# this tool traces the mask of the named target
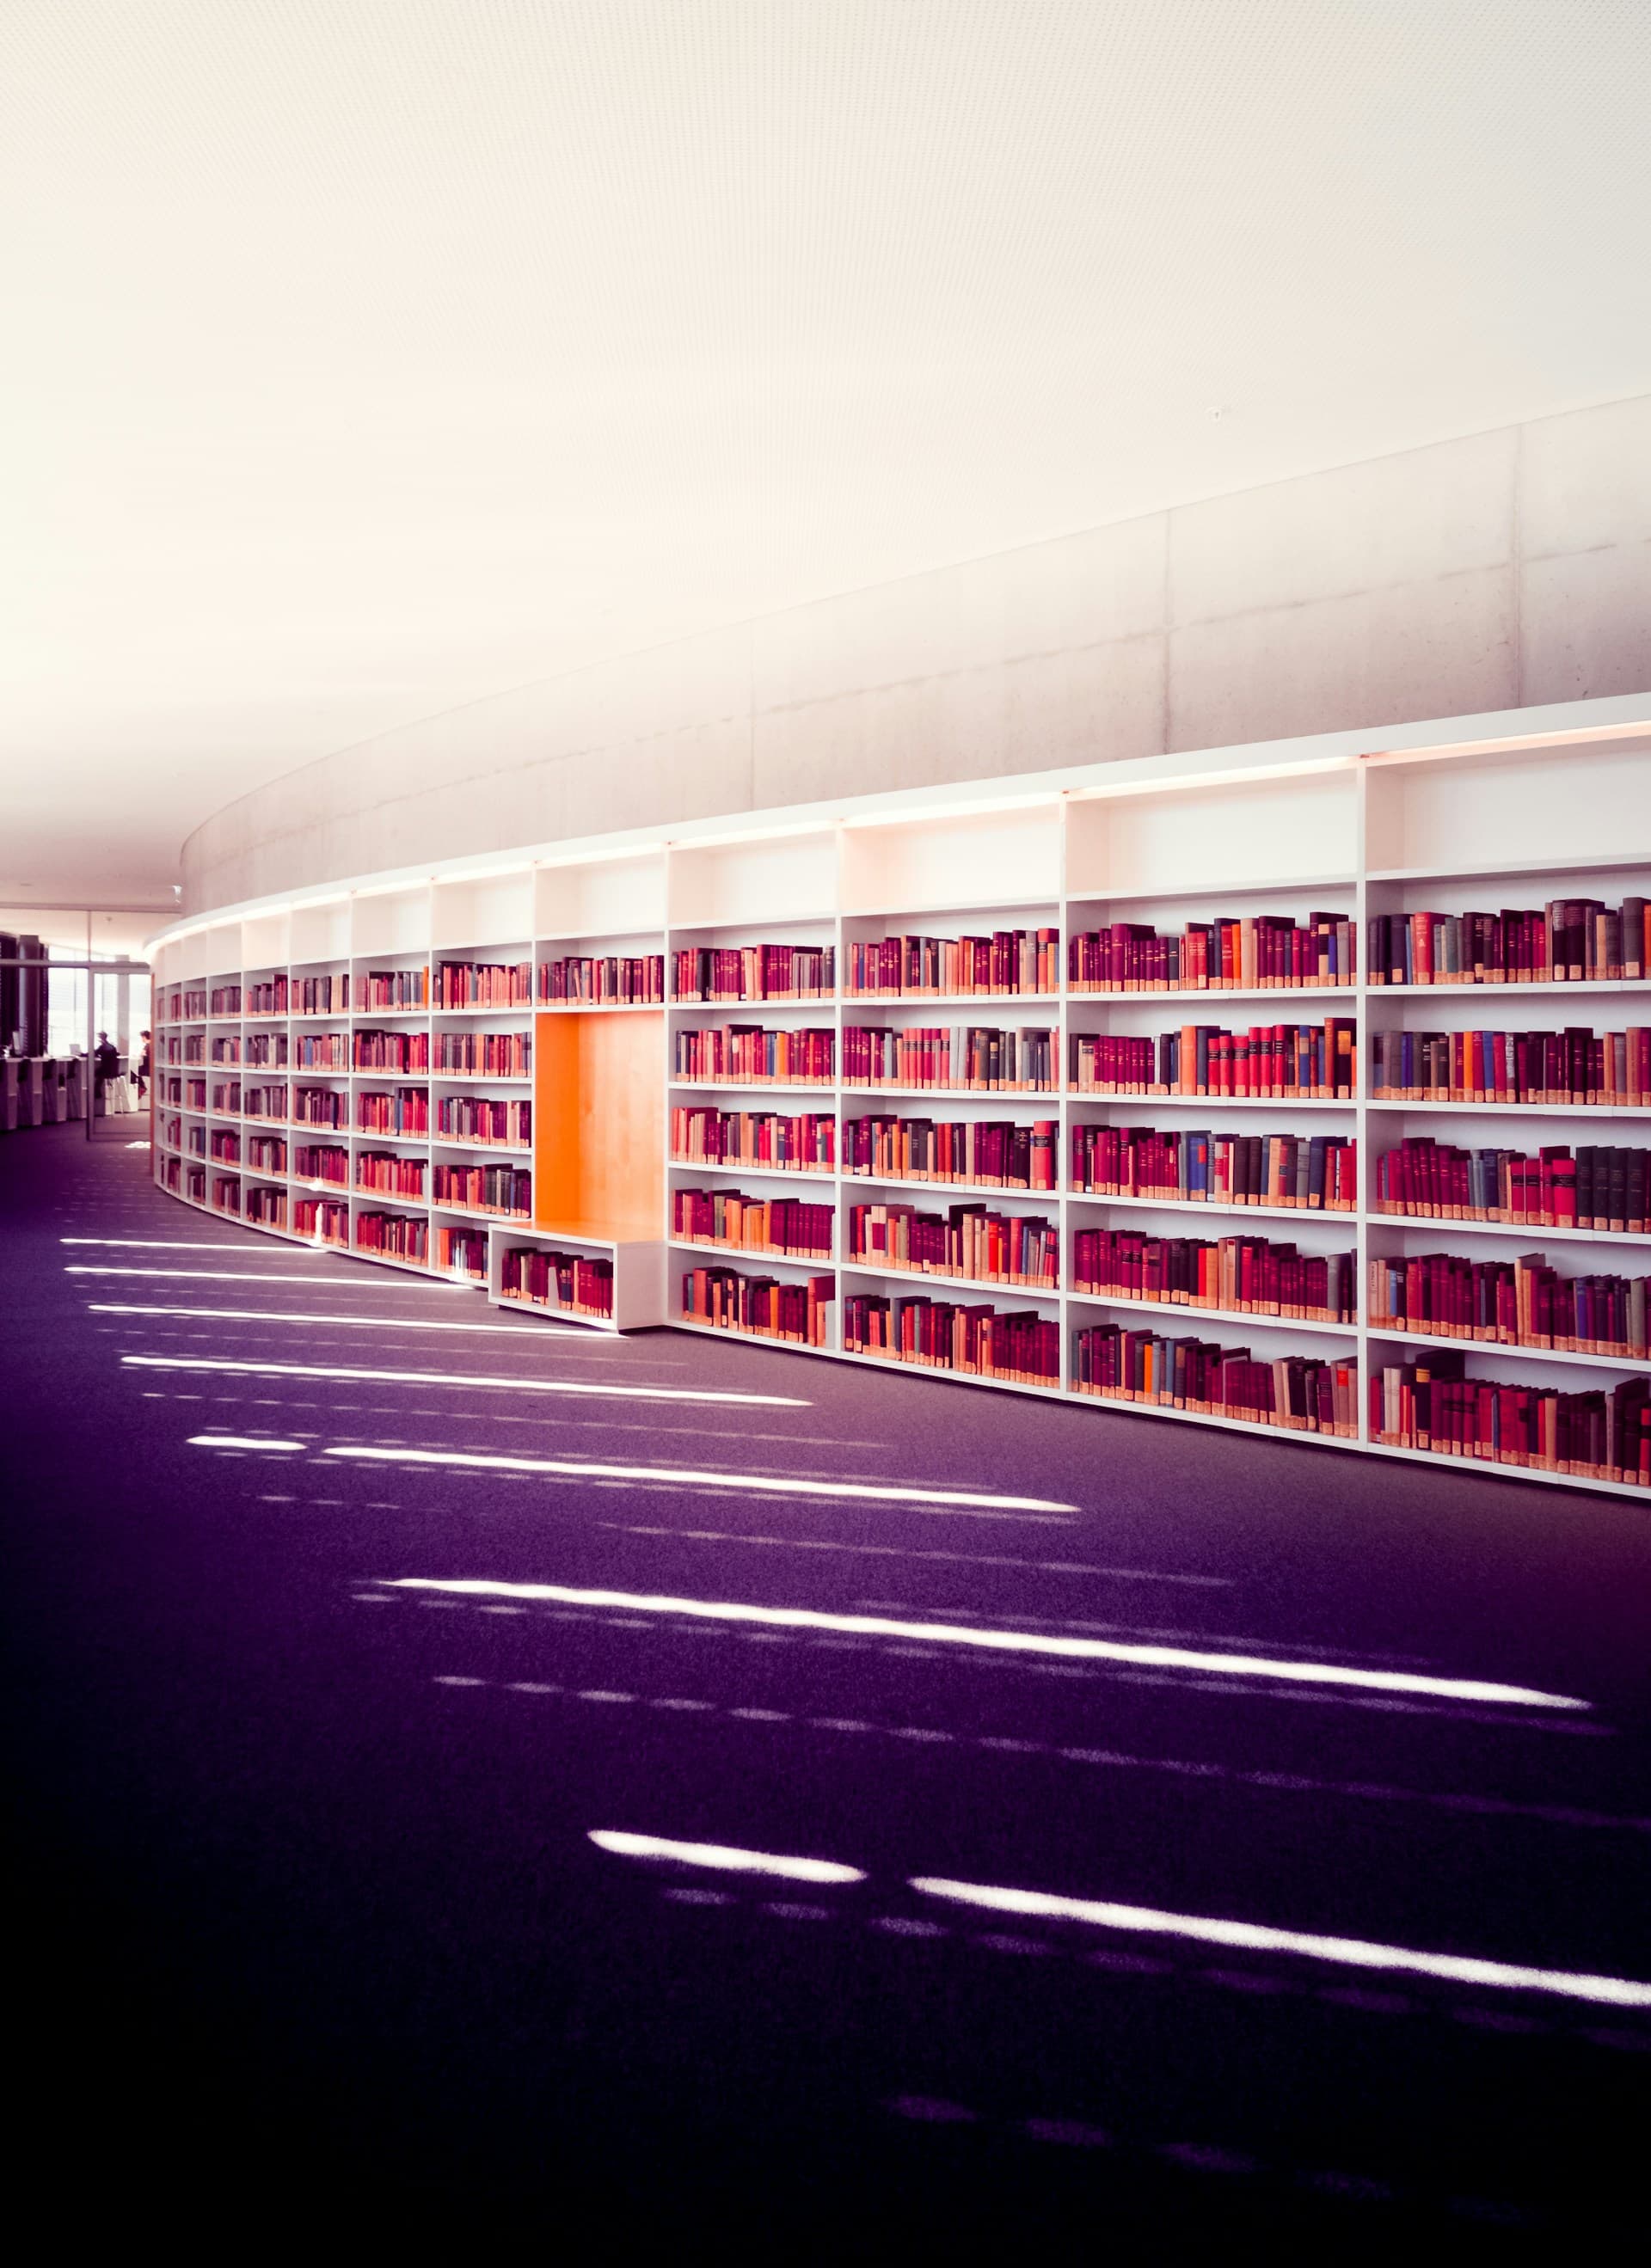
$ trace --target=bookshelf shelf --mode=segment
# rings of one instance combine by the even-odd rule
[[[1166,1108],[1194,1108],[1205,1113],[1234,1109],[1265,1109],[1279,1115],[1302,1110],[1331,1111],[1350,1114],[1358,1107],[1354,1101],[1344,1099],[1201,1095],[1181,1093],[1136,1092],[1104,1093],[1070,1088],[1065,1091],[1068,1101],[1093,1104],[1128,1103],[1159,1109]]]
[[[1251,1330],[1273,1329],[1326,1334],[1346,1340],[1360,1336],[1360,1326],[1333,1320],[1289,1316],[1257,1310],[1229,1310],[1176,1302],[1148,1300],[1110,1292],[1081,1289],[1074,1286],[1065,1295],[1073,1305],[1120,1309],[1164,1318],[1181,1329],[1205,1322]]]
[[[835,1258],[675,1237],[670,1193],[693,1186],[845,1207],[896,1196],[925,1210],[979,1204],[1058,1225],[1068,1277],[1072,1231],[1113,1225],[1168,1238],[1258,1236],[1309,1256],[1387,1257],[1568,1256],[1571,1271],[1651,1274],[1651,1231],[1596,1231],[1378,1211],[1371,1199],[1377,1156],[1429,1129],[1443,1145],[1651,1151],[1651,1101],[1591,1105],[849,1082],[675,1076],[674,1035],[719,1022],[817,1030],[983,1022],[1137,1041],[1184,1024],[1355,1021],[1367,1080],[1375,1030],[1478,1026],[1500,996],[1504,1024],[1651,1020],[1651,977],[1485,984],[1256,983],[1196,989],[1086,990],[1067,979],[1066,942],[1086,929],[1124,921],[1172,938],[1191,924],[1327,913],[1352,925],[1364,972],[1375,921],[1566,901],[1610,909],[1651,892],[1651,693],[1403,730],[1404,746],[1360,757],[1348,735],[1164,758],[677,824],[668,842],[638,835],[503,852],[483,875],[446,861],[422,881],[359,875],[321,901],[266,901],[173,925],[156,948],[161,1079],[343,1096],[411,1089],[420,1096],[533,1101],[532,1143],[313,1123],[158,1098],[178,1142],[157,1130],[155,1175],[194,1209],[235,1219],[217,1188],[341,1207],[353,1238],[369,1213],[424,1226],[431,1256],[411,1261],[254,1219],[265,1234],[406,1272],[553,1322],[615,1331],[661,1324],[996,1391],[1603,1494],[1651,1496],[1634,1484],[1398,1447],[1369,1438],[1368,1415],[1340,1433],[1077,1391],[1072,1334],[1102,1321],[1250,1345],[1257,1363],[1308,1353],[1370,1375],[1435,1348],[1472,1357],[1468,1374],[1610,1395],[1651,1373],[1651,1361],[1469,1340],[1364,1320],[1343,1323],[904,1269],[846,1255],[847,1221],[834,1224]],[[1346,1211],[903,1176],[667,1154],[672,1124],[763,1120],[807,1154],[808,1124],[872,1116],[1054,1124],[1062,1133],[1094,1125],[1359,1142],[1360,1203]],[[1054,932],[1064,982],[1048,991],[829,992],[747,999],[545,999],[542,969],[561,961],[645,961],[674,983],[678,951],[771,945],[850,951],[910,933],[952,940],[1005,930]],[[984,1304],[1060,1325],[1063,1384],[976,1374],[844,1347],[844,1301],[852,1293]],[[169,1046],[249,1035],[354,1035],[375,1028],[416,1036],[489,1032],[531,1041],[530,1070],[515,1075],[423,1067],[164,1062]],[[312,1144],[418,1161],[510,1162],[531,1170],[534,1219],[296,1174],[291,1149]],[[684,1273],[719,1265],[787,1283],[826,1277],[822,1346],[682,1316]],[[362,983],[447,962],[533,967],[531,1001],[366,1006]],[[251,988],[323,983],[350,980],[350,1005],[254,1009]],[[286,1166],[253,1166],[243,1153],[264,1132],[289,1144]],[[241,1135],[234,1161],[188,1146],[211,1129]],[[240,986],[238,1012],[210,1014],[211,996]],[[1025,939],[1021,969],[1050,975]]]
[[[857,1101],[877,1096],[928,1099],[989,1100],[1003,1102],[1031,1102],[1058,1103],[1059,1090],[999,1087],[877,1086],[845,1084],[837,1090],[846,1101]]]
[[[1621,1374],[1644,1372],[1651,1363],[1651,1357],[1644,1355],[1609,1356],[1496,1341],[1480,1340],[1408,1329],[1402,1326],[1377,1321],[1367,1325],[1367,1336],[1374,1340],[1390,1341],[1397,1344],[1434,1347],[1489,1359],[1492,1362],[1524,1360],[1592,1367]]]
[[[954,1291],[1010,1300],[1030,1300],[1050,1305],[1060,1298],[1059,1285],[1018,1284],[1001,1279],[978,1279],[897,1267],[850,1256],[838,1263],[841,1274],[908,1286],[933,1287],[941,1291]]]
[[[949,1198],[964,1202],[975,1197],[996,1198],[1019,1202],[1034,1201],[1050,1205],[1058,1204],[1062,1192],[1053,1189],[1034,1189],[1021,1184],[941,1180],[905,1179],[873,1174],[845,1173],[840,1176],[847,1197],[851,1191],[896,1189],[922,1192],[937,1200]]]
[[[1470,1116],[1493,1116],[1497,1117],[1544,1116],[1561,1117],[1575,1123],[1581,1128],[1606,1120],[1651,1118],[1651,1106],[1616,1105],[1540,1104],[1522,1102],[1397,1101],[1371,1096],[1363,1106],[1369,1111],[1400,1113],[1456,1114]]]
[[[1553,1240],[1594,1247],[1620,1245],[1651,1246],[1651,1233],[1628,1230],[1603,1232],[1543,1226],[1525,1221],[1500,1222],[1422,1214],[1402,1214],[1371,1207],[1365,1216],[1370,1227],[1417,1229],[1434,1234],[1479,1234],[1518,1239],[1528,1242],[1533,1240]]]
[[[1611,852],[1579,856],[1559,851],[1548,858],[1515,860],[1498,865],[1371,868],[1366,875],[1367,883],[1426,881],[1474,882],[1508,880],[1534,880],[1547,875],[1588,873],[1606,875],[1613,873],[1632,873],[1646,871],[1648,855],[1625,857]]]
[[[1089,1190],[1068,1189],[1061,1194],[1072,1204],[1169,1212],[1180,1219],[1219,1214],[1225,1220],[1272,1220],[1297,1224],[1343,1225],[1352,1232],[1360,1218],[1356,1211],[1326,1207],[1285,1207],[1203,1199],[1192,1200],[1167,1197],[1139,1197],[1117,1196]]]
[[[1209,1006],[1235,1002],[1301,1002],[1352,1000],[1360,988],[1350,985],[1301,985],[1239,988],[1210,987],[1199,989],[1143,986],[1129,990],[1068,987],[1059,998],[1070,1005],[1086,1007],[1119,1004],[1162,1007],[1183,1004],[1199,1004]],[[1409,988],[1387,987],[1395,993]]]
[[[1371,1009],[1377,1011],[1384,999],[1458,1000],[1463,998],[1493,1000],[1499,997],[1527,996],[1555,1002],[1572,996],[1590,996],[1597,994],[1637,996],[1651,1004],[1651,980],[1567,979],[1556,981],[1499,983],[1436,983],[1430,984],[1378,984],[1368,986]]]

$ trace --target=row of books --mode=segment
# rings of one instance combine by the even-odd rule
[[[1586,1478],[1651,1488],[1651,1380],[1637,1377],[1608,1389],[1569,1390],[1467,1377],[1461,1351],[1442,1349],[1414,1362],[1390,1366],[1374,1375],[1369,1382],[1369,1422],[1372,1437],[1383,1445]]]
[[[410,1158],[394,1152],[367,1150],[357,1152],[355,1182],[357,1188],[382,1194],[420,1199],[424,1196],[427,1165],[424,1158]]]
[[[1498,914],[1471,910],[1455,915],[1432,910],[1373,916],[1367,926],[1370,983],[1426,985],[1557,982],[1641,981],[1651,969],[1651,901],[1630,896],[1614,911],[1597,901],[1556,901],[1541,909],[1503,909]]]
[[[293,1233],[326,1243],[347,1247],[350,1242],[350,1206],[348,1201],[301,1197],[296,1197],[291,1207]]]
[[[439,1271],[485,1285],[488,1274],[488,1242],[486,1232],[461,1225],[437,1224],[435,1266]]]
[[[241,1042],[239,1035],[216,1037],[210,1044],[210,1059],[214,1064],[239,1064],[241,1061]],[[198,1053],[191,1054],[188,1049],[199,1047],[199,1036],[190,1041],[185,1051],[185,1061],[198,1062],[203,1059]]]
[[[468,1164],[438,1163],[434,1169],[432,1189],[434,1202],[516,1218],[530,1218],[532,1210],[532,1177],[529,1170],[498,1164]]]
[[[204,1167],[186,1166],[184,1172],[185,1194],[193,1203],[204,1204],[206,1200],[206,1175]]]
[[[1186,924],[1179,934],[1161,934],[1150,924],[1123,922],[1070,937],[1067,953],[1068,984],[1074,992],[1095,992],[1291,989],[1352,985],[1356,980],[1356,924],[1344,914],[1315,911],[1299,924],[1290,916],[1225,917]]]
[[[430,1005],[430,973],[424,966],[404,969],[369,970],[361,981],[359,1005],[365,1010],[414,1010]]]
[[[998,1214],[983,1204],[955,1204],[941,1212],[922,1211],[909,1203],[873,1201],[848,1207],[850,1258],[871,1266],[1055,1290],[1059,1283],[1059,1226],[1044,1217]]]
[[[1511,1260],[1473,1260],[1448,1252],[1372,1259],[1367,1268],[1368,1319],[1373,1326],[1389,1325],[1409,1330],[1482,1342],[1612,1357],[1647,1356],[1651,1278],[1607,1273],[1566,1277],[1537,1253]]]
[[[1059,1387],[1059,1329],[1057,1322],[1035,1312],[1003,1313],[987,1305],[933,1299],[928,1295],[855,1295],[845,1297],[843,1305],[843,1350],[925,1368],[1029,1386]]]
[[[239,1218],[241,1211],[240,1185],[238,1179],[232,1177],[215,1177],[213,1184],[212,1204],[215,1210],[230,1216]]]
[[[428,1087],[402,1086],[392,1092],[362,1091],[357,1094],[355,1123],[359,1130],[401,1136],[409,1138],[426,1138],[430,1130],[430,1100]]]
[[[723,1109],[704,1105],[672,1107],[668,1114],[671,1162],[693,1166],[741,1166],[769,1171],[835,1172],[837,1122],[834,1113],[784,1113]]]
[[[438,1011],[533,1005],[534,996],[532,963],[527,961],[509,964],[443,960],[435,971],[435,1005]]]
[[[569,955],[540,963],[540,998],[544,1003],[621,1005],[662,1004],[665,998],[664,957],[663,953],[632,956],[601,955]]]
[[[851,941],[845,946],[845,993],[849,998],[961,997],[975,994],[1057,996],[1060,984],[1060,939],[1058,927],[1020,928],[952,938],[903,933],[876,940]]]
[[[528,1146],[532,1138],[532,1104],[527,1101],[464,1095],[440,1097],[437,1108],[437,1136],[446,1139],[513,1147]]]
[[[186,1108],[195,1110],[206,1109],[207,1082],[203,1079],[192,1078],[184,1081],[184,1103]],[[232,1106],[226,1102],[218,1107],[228,1108]],[[226,1094],[234,1090],[232,1086],[224,1090]]]
[[[291,1116],[292,1123],[339,1129],[347,1128],[349,1123],[349,1096],[345,1090],[298,1086],[291,1090]]]
[[[208,1011],[208,993],[205,987],[188,987],[182,991],[181,1018],[187,1021],[205,1020]]]
[[[284,1067],[290,1061],[288,1035],[282,1034],[250,1034],[246,1040],[245,1060],[250,1067]]]
[[[249,1016],[285,1016],[289,1007],[289,982],[286,975],[281,972],[269,979],[255,982],[247,988],[246,1012]]]
[[[211,1107],[214,1112],[227,1115],[238,1115],[241,1107],[241,1085],[239,1079],[213,1082],[211,1088]],[[192,1089],[197,1086],[198,1082],[188,1082]]]
[[[297,1067],[343,1071],[350,1068],[350,1057],[349,1036],[342,1033],[300,1033],[296,1038],[291,1060]],[[384,1059],[372,1052],[372,1043],[387,1036],[380,1034],[361,1034],[357,1036],[356,1064],[380,1068]],[[368,1052],[363,1053],[363,1042],[366,1042]]]
[[[288,1145],[284,1138],[267,1135],[254,1135],[248,1138],[246,1149],[249,1170],[277,1176],[284,1175],[287,1170]]]
[[[1533,1155],[1502,1148],[1461,1149],[1424,1136],[1408,1138],[1376,1159],[1373,1210],[1407,1217],[1473,1219],[1524,1226],[1577,1229],[1600,1233],[1646,1233],[1651,1187],[1651,1151],[1609,1145],[1547,1145]]]
[[[1157,1236],[1132,1231],[1078,1230],[1072,1237],[1072,1285],[1075,1292],[1312,1321],[1351,1323],[1355,1320],[1357,1261],[1352,1252],[1322,1255],[1301,1253],[1294,1245],[1241,1234],[1212,1241]]]
[[[291,978],[289,985],[289,1012],[297,1016],[328,1013],[349,1010],[350,1004],[350,977],[347,973]]]
[[[1358,1432],[1358,1366],[1353,1357],[1300,1355],[1260,1361],[1245,1349],[1104,1323],[1078,1330],[1072,1336],[1072,1385],[1075,1392],[1100,1398],[1149,1404],[1290,1430],[1354,1440]]]
[[[290,1088],[284,1082],[245,1087],[243,1091],[243,1111],[247,1117],[284,1122],[290,1116]]]
[[[292,1150],[294,1174],[302,1179],[347,1185],[350,1180],[350,1152],[344,1145],[299,1145]]]
[[[353,1062],[355,1069],[416,1072],[429,1071],[431,1060],[430,1033],[422,1030],[367,1029],[354,1033]],[[446,1035],[442,1037],[470,1036]]]
[[[1050,1027],[919,1027],[902,1029],[848,1026],[843,1032],[843,1084],[846,1086],[888,1086],[907,1089],[1052,1092],[1056,1075],[1056,1035]]]
[[[1644,1107],[1651,1098],[1651,1025],[1600,1035],[1575,1027],[1559,1031],[1373,1032],[1372,1036],[1372,1095],[1376,1100],[1537,1104],[1581,1107]]]
[[[430,1256],[430,1224],[425,1217],[358,1211],[355,1224],[355,1244],[357,1249],[427,1267]]]
[[[833,1251],[835,1206],[806,1200],[759,1198],[737,1190],[676,1189],[672,1191],[672,1235],[680,1240],[818,1260],[830,1260]]]
[[[681,1312],[685,1321],[709,1327],[817,1347],[827,1344],[829,1310],[837,1294],[834,1276],[816,1276],[804,1283],[783,1282],[768,1276],[751,1276],[728,1267],[709,1266],[682,1271]]]
[[[872,1114],[844,1121],[843,1169],[845,1173],[908,1181],[967,1183],[1051,1191],[1057,1187],[1058,1122],[1043,1118],[1024,1125],[1004,1120],[962,1120],[949,1122],[891,1114]]]
[[[673,1074],[677,1080],[697,1083],[832,1085],[835,1070],[835,1034],[827,1027],[781,1031],[748,1024],[679,1029],[673,1035]]]
[[[192,1154],[204,1158],[206,1154],[205,1129],[197,1125],[187,1129],[185,1147]]]
[[[1076,1124],[1070,1129],[1070,1187],[1076,1193],[1176,1202],[1264,1205],[1349,1212],[1356,1207],[1357,1146],[1354,1138],[1338,1135],[1227,1135],[1201,1130],[1158,1130],[1148,1127]]]
[[[447,1031],[437,1035],[434,1068],[438,1072],[465,1077],[485,1076],[525,1079],[532,1073],[532,1043],[527,1032],[484,1033]]]
[[[612,1260],[605,1256],[528,1247],[507,1248],[501,1256],[501,1296],[555,1311],[610,1319],[614,1312],[614,1271]]]
[[[240,1016],[242,1006],[242,987],[238,982],[212,986],[210,993],[209,1013],[213,1018]]]
[[[213,1159],[221,1162],[239,1163],[240,1152],[239,1135],[232,1130],[213,1130],[210,1138],[210,1152]]]
[[[836,990],[836,955],[834,946],[763,943],[740,947],[693,947],[676,950],[673,956],[674,998],[682,1002],[727,1002],[774,999],[815,999],[833,998]]]
[[[243,1214],[248,1223],[267,1230],[286,1231],[288,1210],[287,1194],[284,1189],[249,1184],[243,1192]]]
[[[1357,1089],[1357,1050],[1352,1018],[1330,1018],[1318,1024],[1256,1025],[1241,1033],[1208,1026],[1188,1026],[1147,1036],[1075,1033],[1069,1035],[1068,1078],[1072,1092],[1103,1094],[1165,1094],[1279,1099],[1352,1100]]]

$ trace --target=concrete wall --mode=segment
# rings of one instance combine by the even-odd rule
[[[1651,395],[1205,501],[826,600],[572,674],[413,725],[302,769],[232,804],[194,833],[184,850],[185,904],[190,912],[369,870],[535,842],[865,792],[1651,689]]]

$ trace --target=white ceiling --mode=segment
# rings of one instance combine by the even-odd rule
[[[4,0],[0,14],[0,897],[166,900],[188,828],[232,796],[313,757],[443,707],[699,627],[1218,491],[1647,389],[1651,375],[1646,271],[1651,6],[1642,0]]]

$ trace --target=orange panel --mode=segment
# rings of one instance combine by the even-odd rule
[[[534,1145],[534,1220],[538,1226],[621,1239],[654,1239],[662,1233],[665,1124],[663,1016],[593,1012],[585,1014],[549,1013],[535,1017]]]

